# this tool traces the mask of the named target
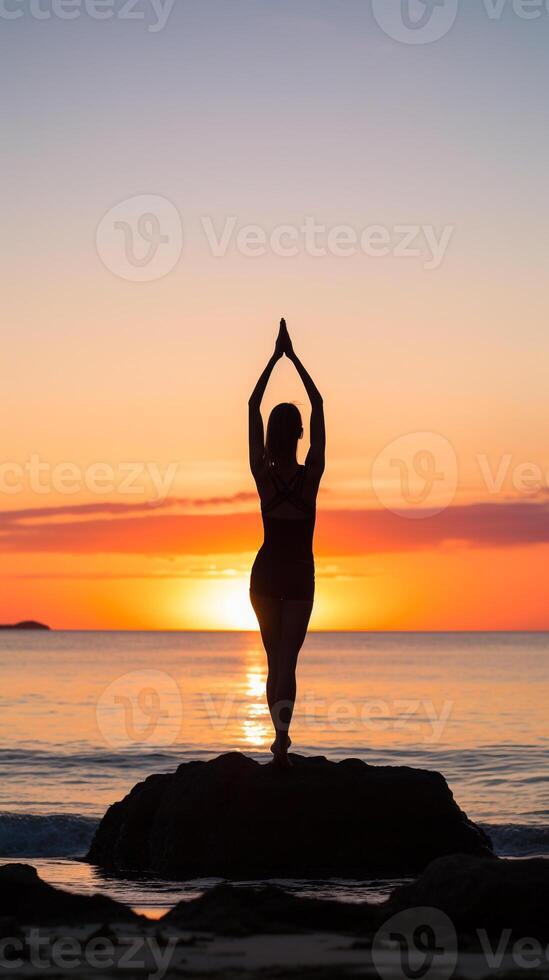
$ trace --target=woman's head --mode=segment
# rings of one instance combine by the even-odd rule
[[[290,457],[295,456],[298,440],[303,436],[303,428],[301,416],[298,408],[293,403],[282,403],[273,408],[268,421],[266,440],[266,454],[267,462],[272,465],[276,461]]]

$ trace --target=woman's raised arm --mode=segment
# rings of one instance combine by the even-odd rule
[[[251,472],[255,477],[264,460],[264,435],[263,422],[260,409],[261,403],[269,380],[274,367],[277,362],[284,354],[282,339],[283,333],[281,325],[274,352],[257,382],[248,402],[249,410],[249,458]]]
[[[281,329],[284,352],[294,365],[303,383],[311,404],[310,441],[310,447],[307,457],[307,466],[317,472],[320,478],[324,470],[325,464],[325,451],[326,439],[323,400],[321,394],[304,366],[295,353],[284,319],[281,324]]]

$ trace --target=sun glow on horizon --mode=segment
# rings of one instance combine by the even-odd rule
[[[248,583],[247,579],[233,581],[224,585],[223,592],[217,612],[218,618],[226,624],[225,628],[232,629],[250,631],[258,629],[258,624],[250,600]]]
[[[197,622],[197,627],[216,630],[258,631],[258,624],[249,598],[249,578],[243,576],[224,579],[218,578],[210,580],[200,579],[186,585],[183,608],[179,603],[178,617]]]

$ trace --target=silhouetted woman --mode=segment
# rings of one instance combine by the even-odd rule
[[[296,668],[298,656],[305,638],[313,606],[315,582],[314,575],[313,540],[316,511],[316,499],[325,463],[325,429],[322,397],[294,351],[283,319],[274,351],[249,400],[249,446],[250,464],[260,497],[265,539],[252,568],[250,588],[251,601],[257,616],[268,661],[267,698],[276,737],[271,748],[276,762],[288,767],[289,732],[296,694]],[[298,440],[304,435],[301,416],[297,407],[289,403],[278,404],[271,412],[265,441],[260,405],[274,366],[285,355],[293,362],[311,401],[310,446],[304,465],[299,465],[296,457]]]

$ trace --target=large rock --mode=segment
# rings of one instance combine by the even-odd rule
[[[94,923],[137,922],[141,919],[126,906],[117,902],[109,897],[97,894],[89,896],[70,893],[56,888],[41,880],[35,868],[29,865],[15,863],[0,866],[0,917],[9,916],[21,923],[31,925]]]
[[[128,796],[108,809],[94,837],[87,859],[109,870],[153,871],[173,880],[212,875],[233,879],[272,877],[356,877],[416,873],[438,856],[457,853],[491,856],[489,839],[460,810],[440,773],[403,767],[373,767],[353,758],[335,764],[323,757],[307,758],[292,754],[293,769],[281,770],[271,765],[262,765],[238,753],[230,753],[207,762],[188,762],[171,774],[154,775],[134,787]]]

